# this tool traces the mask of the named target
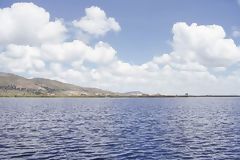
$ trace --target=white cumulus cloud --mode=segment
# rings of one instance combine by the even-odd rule
[[[224,31],[222,27],[217,25],[206,25],[208,26],[193,24],[189,26],[185,23],[176,23],[173,27],[172,33],[174,34],[172,43],[174,51],[171,55],[172,59],[176,61],[180,61],[184,62],[192,61],[208,67],[225,67],[230,65],[239,61],[240,57],[240,51],[232,39],[227,39]]]
[[[65,40],[70,26],[64,24],[62,20],[51,21],[49,13],[42,8],[37,6],[32,3],[15,3],[9,8],[0,9],[0,44],[1,48],[0,53],[0,71],[16,73],[28,77],[42,77],[54,79],[76,84],[82,86],[95,87],[115,91],[121,91],[140,90],[149,93],[181,94],[188,92],[191,94],[240,94],[239,87],[240,89],[240,62],[240,50],[234,40],[227,38],[223,27],[216,25],[199,25],[195,23],[190,25],[183,22],[175,23],[172,29],[173,36],[171,52],[157,55],[149,61],[139,65],[129,63],[119,59],[117,51],[108,43],[102,41],[91,43],[81,40],[72,38]],[[98,7],[91,7],[86,9],[86,16],[74,21],[72,25],[89,34],[89,36],[97,36],[104,35],[110,31],[119,31],[121,28],[114,18],[106,16],[106,13]]]
[[[93,6],[89,8],[86,8],[85,10],[86,16],[77,21],[78,20],[73,21],[74,26],[90,34],[98,36],[103,35],[112,30],[113,31],[117,32],[121,30],[121,28],[118,22],[112,17],[107,17],[105,12],[101,9],[99,7]]]
[[[75,40],[71,42],[66,42],[59,44],[44,44],[41,46],[41,50],[43,55],[46,59],[47,60],[52,61],[69,62],[78,61],[84,62],[82,61],[87,61],[95,63],[106,63],[111,61],[114,59],[116,52],[110,45],[101,41],[97,43],[93,48],[82,41],[78,40]]]
[[[42,60],[42,56],[39,49],[34,47],[11,44],[7,46],[5,51],[4,52],[0,54],[0,60],[1,64],[0,69],[6,71],[10,72],[19,73],[27,72],[30,70],[34,70],[39,71],[45,68],[45,63],[43,58]]]
[[[51,42],[62,42],[64,39],[64,34],[67,30],[60,20],[50,21],[50,17],[49,13],[44,10],[43,8],[39,7],[32,3],[14,3],[10,8],[6,8],[0,9],[0,44],[7,44],[11,43],[25,45],[39,44],[46,41]]]

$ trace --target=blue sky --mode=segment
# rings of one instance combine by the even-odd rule
[[[0,71],[14,73],[28,78],[39,77],[54,79],[82,86],[93,87],[122,92],[138,90],[148,93],[177,94],[183,94],[187,92],[191,94],[240,94],[240,47],[240,0],[154,0],[116,0],[112,1],[100,0],[51,0],[47,1],[41,0],[28,0],[24,1],[0,0]]]
[[[240,26],[240,7],[238,5],[236,0],[210,0],[199,0],[195,1],[191,0],[181,0],[183,1],[175,0],[131,0],[108,1],[104,0],[70,0],[67,4],[65,0],[52,0],[48,1],[40,0],[27,0],[23,1],[5,0],[0,0],[0,7],[7,7],[16,2],[31,2],[45,9],[51,14],[51,18],[64,18],[65,21],[71,21],[85,15],[84,14],[84,9],[93,5],[101,8],[110,16],[115,18],[120,23],[122,30],[118,33],[110,33],[100,40],[106,41],[112,45],[118,52],[118,56],[123,60],[136,64],[140,64],[154,57],[152,56],[171,51],[171,47],[169,43],[172,38],[171,28],[177,22],[185,22],[189,24],[194,23],[205,25],[216,24],[220,25],[224,28],[226,33],[231,36],[233,26]],[[238,43],[239,43],[239,39],[235,39]]]

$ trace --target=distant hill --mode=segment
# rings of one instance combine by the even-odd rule
[[[140,96],[147,95],[143,93],[138,91],[123,93],[118,93],[104,90],[96,88],[92,88],[82,87],[76,85],[65,83],[59,81],[41,78],[37,78],[29,79],[13,74],[0,72],[0,96],[11,96],[9,97],[18,96]]]
[[[0,96],[110,96],[114,96],[118,94],[113,92],[103,90],[96,88],[87,88],[65,83],[54,80],[39,78],[28,79],[20,76],[9,73],[6,73],[0,72]]]

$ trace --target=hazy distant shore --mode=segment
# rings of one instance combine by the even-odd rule
[[[180,95],[168,95],[159,93],[153,94],[144,93],[140,91],[131,91],[123,93],[110,91],[97,88],[87,87],[83,87],[54,80],[39,78],[28,79],[20,76],[9,73],[0,72],[0,97],[29,97],[58,98],[159,98],[192,97],[240,97],[240,95],[192,95],[188,93],[184,93]]]
[[[240,95],[194,95],[186,96],[182,95],[184,96],[179,95],[175,96],[177,95],[163,95],[161,96],[0,96],[0,98],[189,98],[187,97],[191,98],[206,97],[212,98],[210,97],[240,97]]]

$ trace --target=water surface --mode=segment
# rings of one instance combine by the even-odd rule
[[[64,99],[58,98],[47,99],[41,98],[0,98],[0,159],[105,159],[212,159],[236,159],[240,157],[240,98],[187,98],[149,98],[123,99],[101,98],[72,99],[68,98]]]

